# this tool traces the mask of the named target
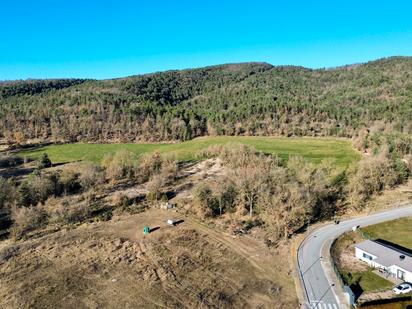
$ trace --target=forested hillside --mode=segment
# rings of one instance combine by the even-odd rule
[[[185,140],[204,135],[275,135],[298,136],[340,136],[351,137],[362,129],[380,125],[405,133],[412,133],[412,57],[395,57],[352,66],[314,70],[301,67],[285,66],[276,67],[263,63],[232,64],[180,71],[173,71],[101,81],[91,80],[38,80],[7,82],[0,83],[0,138],[8,142],[19,142],[30,139],[57,141],[135,141]]]

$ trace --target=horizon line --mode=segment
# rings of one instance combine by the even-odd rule
[[[349,67],[364,65],[370,63],[386,60],[398,58],[412,58],[412,56],[400,55],[391,56],[376,58],[372,60],[368,60],[363,62],[358,62],[339,65],[327,67],[328,66],[320,67],[313,67],[301,65],[293,64],[273,64],[267,61],[254,61],[234,62],[230,62],[208,65],[187,67],[183,68],[176,68],[161,70],[144,72],[135,74],[128,75],[117,77],[100,78],[84,77],[49,77],[45,78],[37,77],[28,77],[24,79],[1,79],[0,83],[33,81],[44,80],[59,80],[76,79],[94,81],[103,81],[108,80],[123,79],[133,77],[149,75],[158,74],[169,72],[178,72],[209,68],[228,65],[255,64],[268,64],[274,68],[289,67],[293,67],[316,71],[321,70],[334,70]]]

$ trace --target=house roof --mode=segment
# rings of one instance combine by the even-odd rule
[[[373,255],[377,257],[374,261],[379,264],[385,267],[389,267],[395,265],[407,271],[412,272],[412,257],[407,253],[389,246],[370,240],[365,241],[355,245],[355,247]],[[400,257],[402,254],[405,258],[401,261]]]

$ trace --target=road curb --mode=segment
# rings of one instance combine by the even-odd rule
[[[296,237],[293,241],[293,242],[291,246],[292,267],[294,273],[293,277],[296,291],[299,304],[302,309],[306,309],[305,302],[305,293],[302,287],[302,285],[299,268],[298,256],[298,252],[300,245],[304,240],[305,239],[304,235],[298,235],[301,237]]]
[[[322,256],[323,258],[321,262],[324,266],[325,272],[326,277],[330,285],[334,284],[332,291],[335,297],[339,302],[342,309],[350,309],[350,306],[347,301],[343,296],[345,292],[341,284],[341,280],[338,278],[333,266],[334,262],[331,255],[331,248],[334,242],[337,238],[326,242],[322,248]]]
[[[295,272],[294,278],[295,286],[299,302],[302,309],[307,309],[308,307],[306,301],[307,296],[307,292],[304,284],[302,280],[299,263],[298,252],[304,243],[312,233],[321,228],[329,224],[329,220],[328,222],[320,222],[315,225],[310,226],[308,230],[304,233],[296,237],[292,246],[292,250],[291,254],[294,267],[293,268]]]

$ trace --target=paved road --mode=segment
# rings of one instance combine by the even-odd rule
[[[354,226],[360,225],[361,227],[386,221],[408,216],[412,216],[412,204],[408,206],[353,219],[340,222],[338,225],[332,224],[327,225],[315,230],[305,238],[298,250],[298,266],[301,274],[303,288],[305,295],[306,307],[312,309],[334,309],[347,308],[338,282],[334,281],[331,268],[329,263],[330,259],[329,250],[333,240],[343,233],[350,230]],[[321,257],[322,253],[328,256]]]

